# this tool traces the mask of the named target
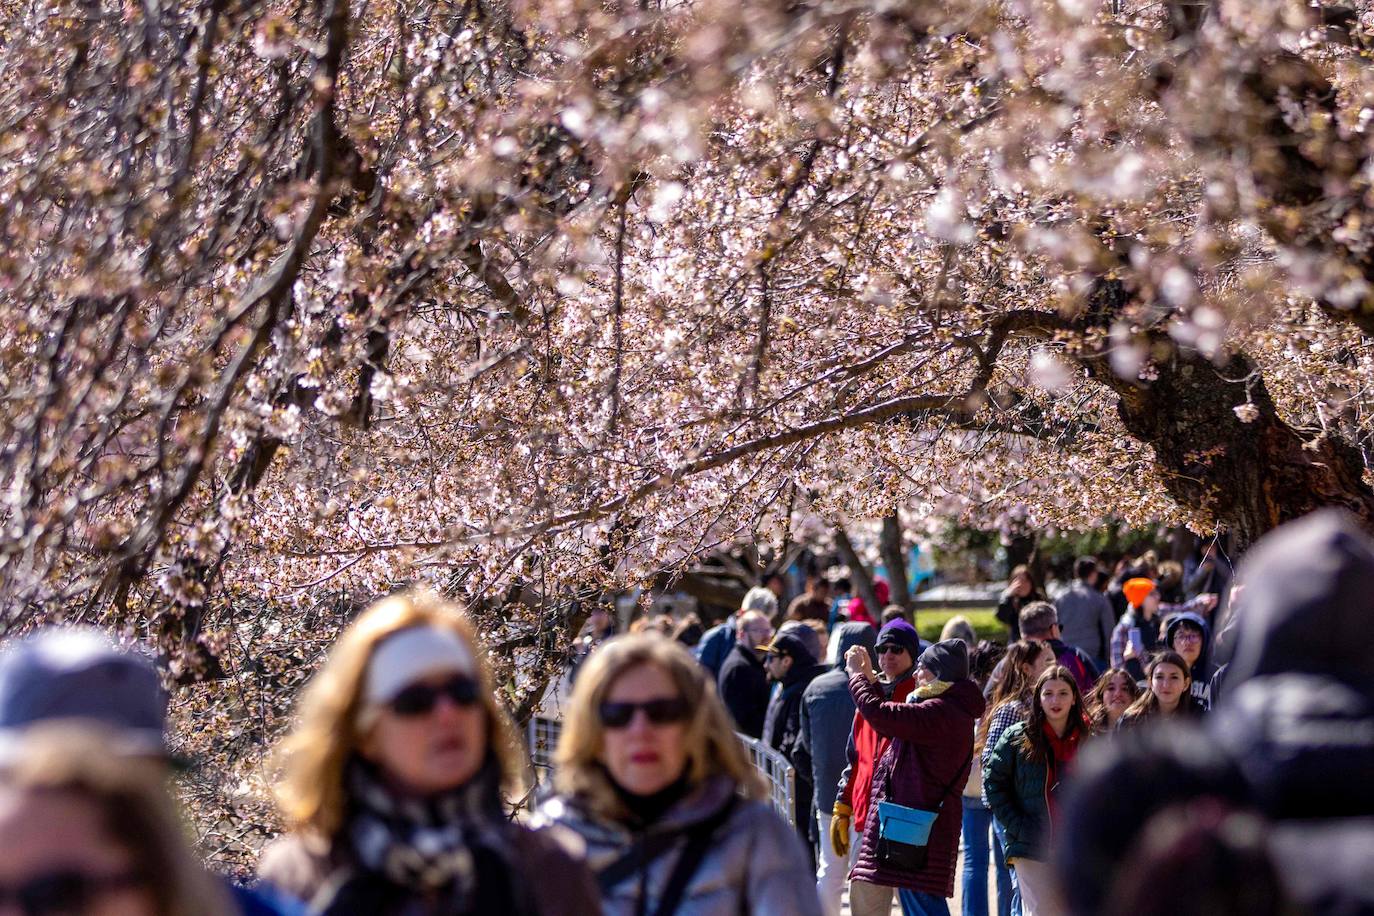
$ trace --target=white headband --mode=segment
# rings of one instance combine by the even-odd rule
[[[431,626],[419,626],[403,630],[385,639],[373,652],[367,668],[363,698],[368,705],[387,703],[412,683],[432,674],[449,672],[476,677],[476,664],[472,651],[455,631]]]

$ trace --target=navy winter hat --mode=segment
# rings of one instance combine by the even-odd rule
[[[928,669],[940,682],[951,682],[967,679],[969,675],[968,648],[962,639],[950,639],[933,644],[922,653],[917,661],[917,666]]]
[[[902,619],[894,619],[882,627],[877,639],[875,648],[880,648],[886,645],[896,645],[905,649],[914,660],[920,652],[920,641],[918,633],[910,623]]]
[[[0,654],[0,753],[6,743],[18,740],[24,727],[59,720],[78,720],[109,728],[116,734],[111,741],[116,753],[166,756],[164,736],[168,699],[152,661],[146,655],[117,647],[103,632],[90,628],[48,628],[13,644]]]

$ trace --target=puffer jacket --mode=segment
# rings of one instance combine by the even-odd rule
[[[1044,859],[1053,817],[1053,803],[1051,792],[1056,788],[1050,785],[1051,762],[1032,760],[1025,751],[1022,744],[1029,722],[1021,721],[1007,728],[998,740],[983,771],[983,792],[989,808],[1006,833],[1005,856],[1009,859],[1017,858]],[[1068,736],[1074,749],[1086,734],[1086,728]],[[1069,765],[1071,761],[1061,761],[1061,767]],[[1062,772],[1056,778],[1063,780]]]
[[[654,912],[687,840],[687,830],[719,813],[728,804],[735,804],[726,821],[714,830],[712,842],[687,886],[675,916],[794,916],[819,916],[820,908],[815,889],[815,879],[797,833],[765,803],[738,798],[734,781],[721,775],[704,781],[644,831],[636,832],[620,823],[595,815],[576,799],[558,796],[541,805],[535,824],[575,835],[583,844],[587,864],[597,873],[615,861],[646,836],[677,833],[681,838],[646,866],[628,875],[603,894],[603,907],[608,916],[628,916]]]
[[[939,695],[910,702],[884,702],[881,687],[861,674],[851,677],[850,688],[859,716],[889,741],[873,773],[868,809],[857,859],[850,879],[948,897],[952,896],[962,820],[961,794],[972,760],[974,724],[986,706],[976,682],[966,679],[955,682]],[[890,801],[904,806],[938,812],[928,840],[926,866],[913,872],[900,872],[879,864],[877,854],[879,819],[875,813],[881,801]]]

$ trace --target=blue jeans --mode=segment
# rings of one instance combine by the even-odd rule
[[[928,893],[899,888],[899,900],[904,916],[951,916],[946,898]]]
[[[990,858],[995,866],[998,894],[998,916],[1010,916],[1012,907],[1011,875],[1003,860],[1000,844],[992,834],[993,819],[990,811],[979,803],[965,799],[961,836],[961,850],[963,857],[961,885],[962,889],[962,916],[988,916],[987,876]]]
[[[1003,851],[1005,847],[1005,833],[1001,825],[993,818],[992,824],[994,837],[994,852],[999,869],[998,876],[999,913],[1005,899],[1007,903],[1007,916],[1021,916],[1021,900],[1015,870],[1006,866]],[[1002,881],[1004,874],[1007,878],[1007,886],[1009,893],[1003,896],[1003,885]]]

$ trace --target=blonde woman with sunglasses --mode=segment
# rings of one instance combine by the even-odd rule
[[[744,913],[760,916],[820,916],[813,875],[796,832],[761,799],[762,788],[732,727],[731,718],[707,678],[706,670],[679,644],[655,634],[641,634],[611,639],[590,657],[578,678],[557,752],[556,796],[540,809],[543,822],[579,836],[601,888],[604,910],[616,916],[731,916]]]
[[[545,834],[537,834],[509,821],[502,801],[520,795],[526,766],[508,717],[497,703],[490,672],[470,625],[456,609],[433,594],[418,592],[389,597],[372,606],[347,629],[302,697],[299,725],[281,748],[282,781],[277,794],[291,833],[263,853],[259,876],[309,902],[311,912],[333,916],[461,916],[492,913],[544,916],[600,912],[595,889],[586,870]]]

